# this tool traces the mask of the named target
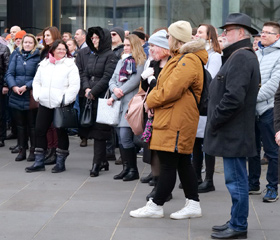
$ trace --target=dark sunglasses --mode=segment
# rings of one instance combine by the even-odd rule
[[[111,36],[116,36],[118,34],[116,33],[111,33]]]

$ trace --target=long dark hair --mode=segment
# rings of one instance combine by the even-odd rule
[[[65,46],[66,50],[66,54],[68,58],[71,58],[72,56],[70,52],[69,51],[68,47],[64,41],[62,40],[56,40],[56,42],[55,40],[49,50],[49,54],[50,52],[54,57],[54,54],[53,54],[56,49],[57,48],[59,44],[63,44]],[[46,58],[49,58],[49,55],[47,55]]]
[[[49,31],[52,37],[53,41],[60,39],[61,39],[61,35],[58,29],[56,28],[58,27],[53,26],[51,27],[46,27],[43,31],[43,45],[45,49],[49,49],[51,47],[48,45],[46,45],[46,43],[44,39],[45,36],[44,35],[46,31]]]
[[[214,27],[212,25],[208,24],[200,24],[199,27],[201,26],[205,26],[207,30],[207,37],[210,42],[210,40],[212,41],[213,49],[216,52],[221,53],[220,45],[219,44],[216,31]]]

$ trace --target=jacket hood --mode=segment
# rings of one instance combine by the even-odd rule
[[[204,39],[200,39],[200,38],[198,39],[194,39],[189,42],[186,43],[181,46],[179,50],[180,53],[194,53],[198,56],[199,56],[202,61],[203,61],[204,65],[207,63],[208,59],[208,54],[206,50],[205,51],[206,42]]]
[[[200,39],[194,39],[182,45],[179,50],[180,53],[194,53],[200,50],[204,50],[206,45],[206,41],[204,39],[198,38]]]
[[[277,40],[277,41],[270,45],[271,46],[264,47],[261,43],[261,41],[259,41],[258,46],[259,46],[259,50],[261,51],[263,55],[268,54],[272,52],[280,49],[280,40]]]
[[[111,34],[109,30],[105,28],[102,28],[98,26],[99,27],[92,27],[88,29],[88,33],[86,37],[86,42],[89,48],[95,53],[100,53],[111,48],[112,43]],[[91,38],[93,35],[94,34],[95,34],[99,36],[99,45],[98,50],[95,48],[92,42]]]

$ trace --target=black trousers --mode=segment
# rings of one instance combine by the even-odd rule
[[[43,148],[45,151],[47,148],[47,138],[46,136],[47,132],[53,121],[54,109],[50,109],[45,107],[41,105],[39,105],[37,117],[36,122],[35,133],[36,131],[36,147],[39,148]],[[69,146],[69,140],[67,132],[67,130],[63,128],[59,128],[61,129],[56,129],[58,137],[58,148],[62,149],[63,150],[68,150]]]
[[[16,125],[20,127],[33,128],[35,128],[37,112],[38,112],[38,109],[24,110],[12,109],[12,113],[13,117],[15,120]]]
[[[167,198],[172,192],[175,186],[176,182],[176,176],[177,170],[184,191],[185,197],[191,200],[199,201],[198,192],[198,187],[197,178],[191,162],[191,155],[176,153],[178,152],[173,152],[157,151],[160,163],[160,173],[156,189],[155,198],[154,196],[153,202],[157,204],[162,206]]]
[[[6,123],[5,106],[5,95],[2,94],[2,87],[0,87],[0,141],[4,141],[6,137]]]
[[[79,126],[78,130],[78,134],[82,140],[84,138],[87,139],[88,139],[89,128],[87,128]],[[80,113],[80,118],[84,110],[86,102],[86,98],[84,97],[79,97],[79,101]]]
[[[198,180],[198,181],[202,180],[201,174],[203,159],[203,153],[202,149],[203,143],[203,138],[196,138],[193,150],[193,164]],[[212,156],[205,153],[205,154],[206,174],[205,179],[209,180],[213,180],[214,171],[215,167],[215,156]]]

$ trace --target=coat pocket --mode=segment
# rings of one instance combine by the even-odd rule
[[[172,117],[173,107],[175,103],[172,103],[168,104],[156,109],[154,117],[153,126],[154,129],[168,129],[170,126],[171,121]]]

